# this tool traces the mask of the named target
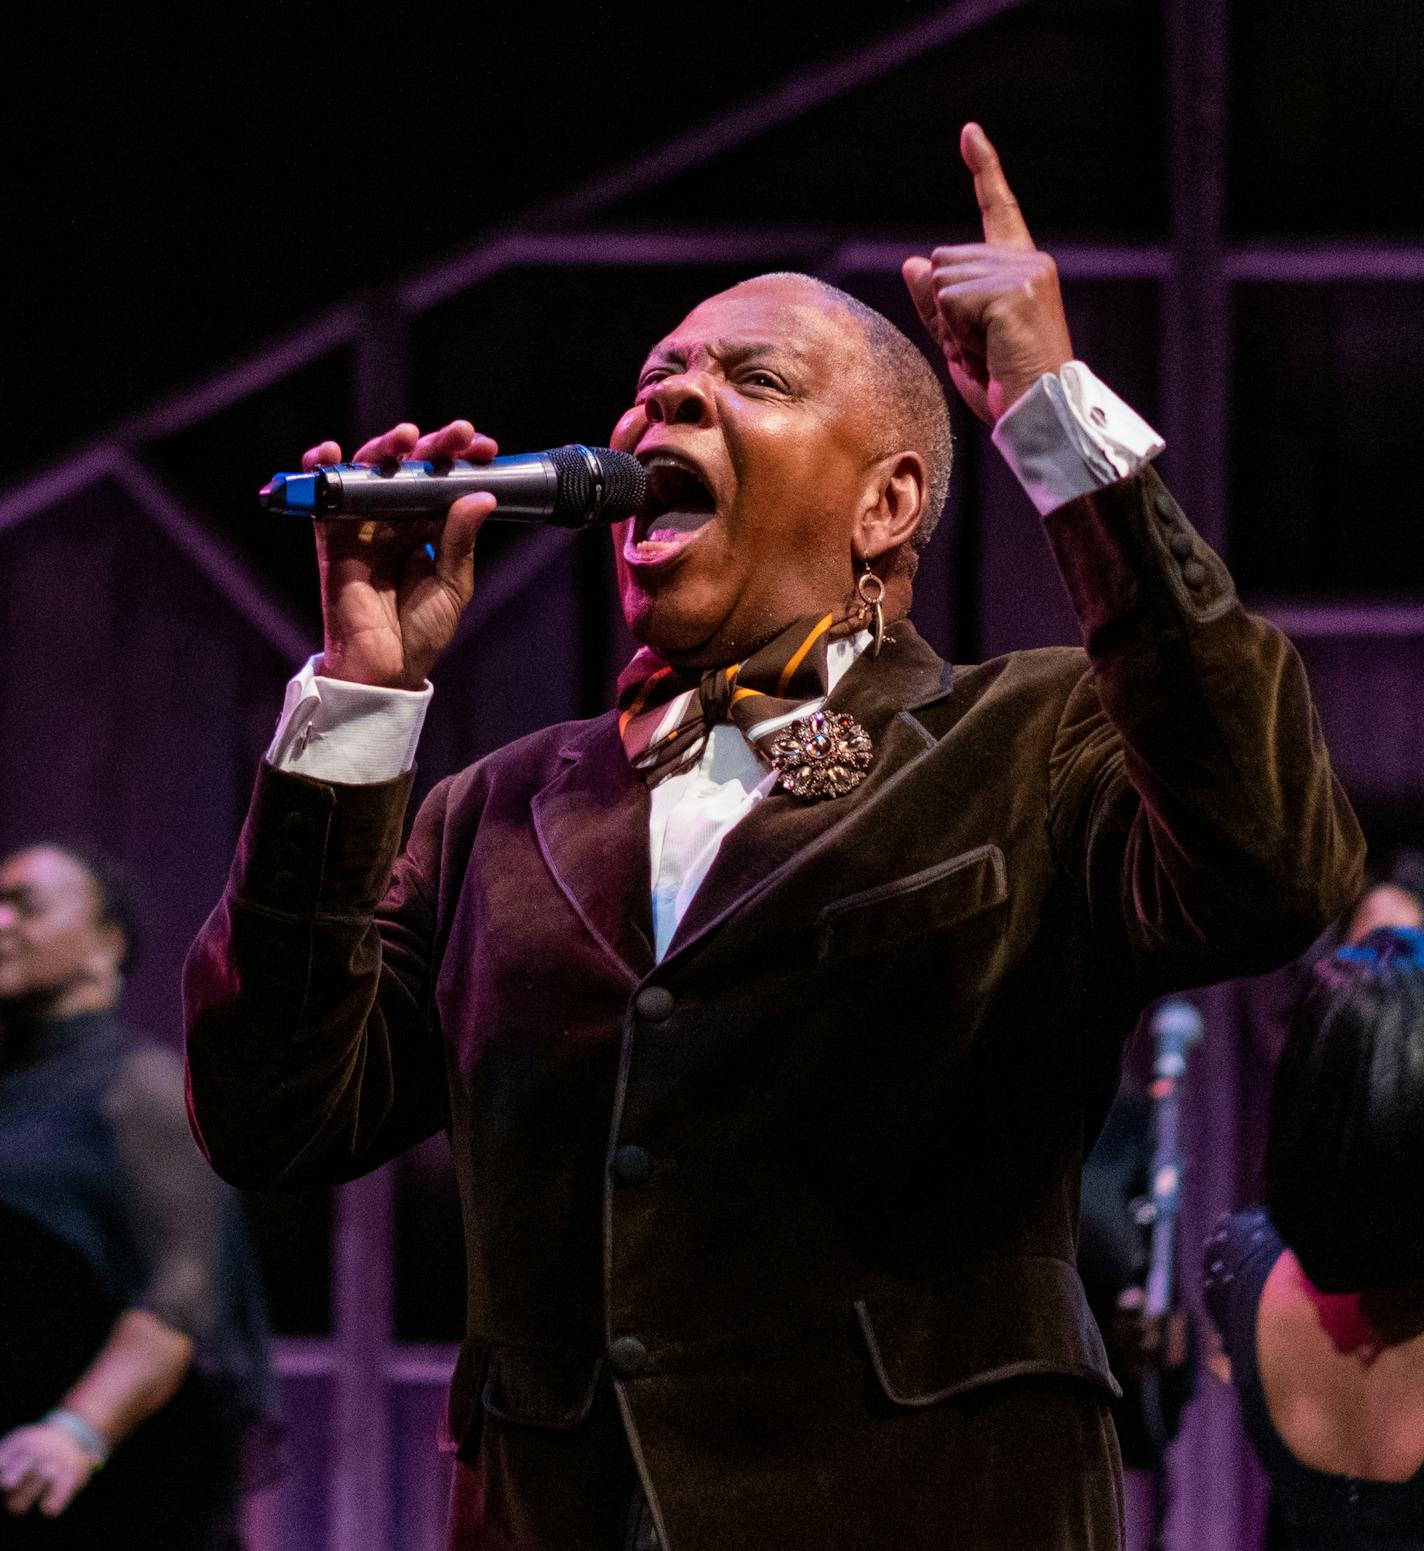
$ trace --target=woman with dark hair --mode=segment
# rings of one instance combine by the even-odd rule
[[[45,843],[0,859],[0,1546],[6,1551],[237,1551],[240,1498],[249,1448],[272,1440],[270,1377],[261,1296],[236,1197],[211,1174],[188,1133],[180,1065],[171,1052],[135,1037],[119,1017],[123,978],[137,946],[140,912],[130,883],[117,865],[86,849]],[[271,1455],[263,1450],[254,1467],[267,1472]]]
[[[1207,1307],[1220,1332],[1247,1434],[1273,1485],[1289,1544],[1306,1551],[1328,1548],[1424,1548],[1424,931],[1383,927],[1319,960],[1296,1012],[1276,1074],[1268,1129],[1265,1206],[1226,1218],[1206,1245],[1204,1293]]]

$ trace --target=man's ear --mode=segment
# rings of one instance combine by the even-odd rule
[[[924,517],[927,495],[927,474],[923,458],[915,451],[901,451],[878,460],[871,470],[852,540],[853,551],[857,560],[873,559],[908,542]]]
[[[127,951],[127,938],[121,926],[116,922],[105,922],[94,927],[93,945],[88,957],[89,968],[97,977],[103,979],[117,973]]]

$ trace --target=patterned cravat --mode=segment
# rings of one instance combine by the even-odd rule
[[[792,624],[742,662],[692,675],[673,668],[644,646],[619,676],[619,729],[630,763],[646,775],[650,785],[700,756],[711,728],[725,719],[737,726],[768,763],[782,772],[782,784],[798,791],[790,774],[820,761],[854,769],[854,775],[834,789],[810,790],[809,775],[800,777],[801,795],[837,795],[857,783],[870,755],[869,739],[849,717],[815,716],[789,730],[801,734],[790,741],[784,724],[761,730],[812,701],[824,699],[828,691],[827,645],[831,637],[851,633],[858,627],[829,613]],[[678,723],[659,732],[671,701],[694,688],[696,692]]]

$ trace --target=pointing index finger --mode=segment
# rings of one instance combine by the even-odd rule
[[[988,244],[1032,251],[1034,244],[1017,202],[1006,180],[997,153],[982,128],[976,122],[968,122],[961,131],[960,146],[962,158],[973,175],[976,196],[981,213],[984,238]]]

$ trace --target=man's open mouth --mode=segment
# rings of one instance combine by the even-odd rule
[[[646,458],[647,486],[645,500],[625,538],[624,557],[631,565],[657,565],[684,551],[716,513],[716,497],[695,465],[678,455],[659,451]]]

